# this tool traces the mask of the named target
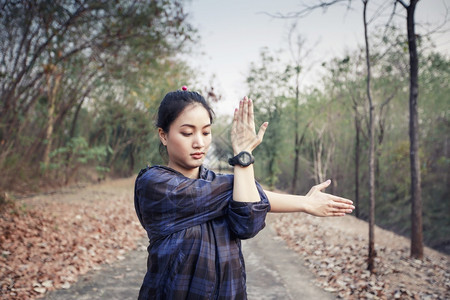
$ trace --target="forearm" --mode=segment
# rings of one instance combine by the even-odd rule
[[[234,175],[233,198],[234,201],[243,202],[260,202],[260,196],[257,189],[254,176],[254,169],[252,165],[246,167],[234,166]]]
[[[275,193],[276,192],[265,191],[271,206],[271,212],[302,212],[321,217],[334,216],[343,216],[351,212],[355,208],[352,204],[351,200],[321,192],[324,189],[332,182],[329,180],[311,188],[307,195],[303,196]]]
[[[267,196],[271,207],[270,212],[276,213],[299,212],[307,212],[307,203],[305,200],[305,196],[294,195],[288,194],[282,194],[264,190]]]

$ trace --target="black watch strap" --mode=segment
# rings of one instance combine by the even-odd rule
[[[243,166],[241,167],[246,167],[253,163],[254,163],[254,158],[251,153],[250,153],[246,151],[241,151],[240,153],[233,157],[228,160],[229,164],[233,166],[238,165]]]

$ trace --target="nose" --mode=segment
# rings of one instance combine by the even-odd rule
[[[201,133],[197,133],[199,134],[195,134],[193,142],[193,147],[196,149],[200,149],[204,147],[205,146],[204,135]]]

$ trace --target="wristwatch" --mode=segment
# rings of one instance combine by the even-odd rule
[[[254,163],[254,157],[249,152],[245,151],[241,151],[240,153],[233,157],[228,160],[229,164],[233,166],[238,165],[243,166],[241,167],[246,167],[253,163]]]

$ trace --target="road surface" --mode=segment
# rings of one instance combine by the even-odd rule
[[[333,295],[322,290],[313,284],[313,276],[303,263],[298,254],[287,248],[286,243],[278,237],[270,224],[270,215],[268,220],[266,228],[253,239],[242,241],[247,273],[247,291],[249,300],[289,299],[293,300],[302,299],[334,299]],[[73,284],[69,289],[62,289],[48,293],[44,299],[51,300],[81,300],[104,299],[112,300],[137,299],[138,292],[146,269],[146,241],[142,241],[138,249],[127,254],[125,258],[110,265],[103,266],[100,270],[92,271],[80,277],[77,283]]]

